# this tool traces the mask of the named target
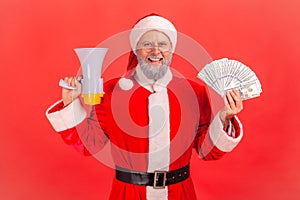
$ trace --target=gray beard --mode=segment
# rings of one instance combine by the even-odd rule
[[[154,66],[146,62],[137,54],[136,53],[138,61],[138,62],[143,73],[148,79],[154,80],[158,80],[162,78],[167,72],[169,68],[170,62],[171,64],[172,55],[170,55],[169,59],[163,62],[161,66],[160,67]]]

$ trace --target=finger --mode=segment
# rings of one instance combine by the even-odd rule
[[[68,78],[66,82],[68,85],[69,86],[71,86],[71,81],[72,77],[68,77]]]
[[[235,109],[236,105],[235,106],[235,101],[232,95],[232,94],[231,90],[230,92],[227,92],[226,95],[229,105],[232,110]]]
[[[229,91],[227,91],[223,99],[224,99],[225,108],[224,111],[224,117],[225,119],[229,119],[234,115],[233,111],[231,107],[229,98],[233,99],[230,97]]]
[[[71,86],[72,77],[65,77],[64,79],[65,83],[69,86]]]
[[[70,86],[74,87],[75,85],[76,76],[75,78],[74,76],[70,78]]]
[[[65,79],[64,79],[68,86],[70,86],[71,78],[72,77],[65,77]]]
[[[63,81],[64,80],[67,84],[68,82],[69,77],[64,77]]]
[[[81,90],[81,82],[80,84],[79,80],[75,79],[75,85],[77,89],[77,90]]]
[[[72,83],[74,87],[76,84],[75,83],[77,79],[77,77],[73,77]]]
[[[239,91],[240,90],[234,89],[232,90],[234,98],[238,100],[241,99],[242,99],[241,94]]]
[[[235,115],[239,113],[243,108],[243,102],[241,97],[239,96],[241,95],[233,94],[235,92],[231,91],[230,94],[233,99],[234,103],[235,104],[231,104],[232,114]]]
[[[236,89],[234,89],[231,94],[232,94],[233,98],[234,99],[237,110],[239,113],[243,108],[243,102],[240,92]]]
[[[228,93],[228,90],[225,94],[223,99],[224,101],[225,108],[230,109],[230,107],[229,102],[227,97]]]
[[[238,96],[240,96],[240,93],[238,89],[234,88],[232,91]]]
[[[225,108],[224,106],[225,110],[225,117],[226,119],[231,118],[231,117],[233,114],[232,106],[228,97],[228,95],[230,95],[228,91],[227,90],[225,97],[224,95],[224,100]]]

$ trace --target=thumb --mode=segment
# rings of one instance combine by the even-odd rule
[[[76,78],[74,82],[76,87],[77,87],[77,90],[80,91],[81,91],[82,87],[82,84],[80,82],[81,79]]]
[[[76,77],[76,80],[80,81],[84,78],[82,77],[84,76],[80,75]]]

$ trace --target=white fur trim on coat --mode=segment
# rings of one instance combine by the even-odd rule
[[[243,131],[241,122],[240,122],[236,116],[235,117],[239,125],[240,129],[240,133],[238,137],[236,138],[230,136],[233,136],[235,134],[230,132],[236,131],[234,130],[234,126],[233,125],[229,133],[226,133],[223,129],[223,125],[220,119],[220,111],[215,117],[210,126],[209,131],[209,135],[211,140],[215,146],[219,149],[224,152],[229,152],[233,150],[241,140],[243,136]]]
[[[76,126],[84,120],[86,116],[86,112],[79,99],[77,98],[70,104],[61,110],[55,112],[49,113],[50,110],[58,104],[62,102],[62,100],[59,101],[54,104],[49,108],[48,108],[46,112],[46,116],[55,130],[56,131],[58,132],[66,130]]]
[[[153,172],[156,170],[163,170],[168,171],[170,163],[170,124],[169,101],[167,92],[167,88],[161,86],[157,86],[157,91],[149,96],[149,108],[148,106],[149,112],[149,146],[148,167],[147,172]],[[148,200],[158,200],[156,199],[164,200],[168,200],[168,186],[163,189],[155,189],[151,186],[147,186],[146,195]]]
[[[170,163],[170,115],[169,104],[168,91],[167,86],[172,79],[172,74],[170,70],[168,70],[164,77],[156,81],[148,79],[143,73],[138,65],[136,68],[135,79],[141,86],[153,93],[148,97],[149,130],[149,146],[148,167],[147,172],[153,172],[156,170],[163,170],[168,171]],[[146,196],[147,200],[168,200],[168,186],[163,189],[155,189],[151,186],[146,186]]]

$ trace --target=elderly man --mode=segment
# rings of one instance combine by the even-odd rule
[[[110,141],[112,157],[116,166],[116,176],[113,181],[110,199],[116,200],[121,199],[196,199],[194,188],[190,177],[189,166],[192,150],[195,149],[201,159],[208,160],[220,159],[226,152],[230,152],[240,142],[242,135],[241,125],[236,116],[242,109],[242,100],[238,91],[227,92],[224,98],[225,106],[212,120],[210,102],[205,87],[191,81],[173,76],[169,67],[177,40],[177,34],[174,25],[163,17],[151,15],[139,20],[132,29],[130,35],[130,41],[133,52],[130,56],[128,68],[130,72],[125,78],[111,80],[105,83],[104,88],[105,94],[101,104],[93,106],[91,113],[86,118],[86,112],[78,98],[81,93],[81,84],[76,77],[66,77],[65,81],[71,86],[77,86],[77,90],[73,91],[66,89],[62,90],[62,100],[56,103],[48,109],[46,115],[53,126],[61,135],[64,141],[86,155],[93,154],[101,150],[108,140]]]

